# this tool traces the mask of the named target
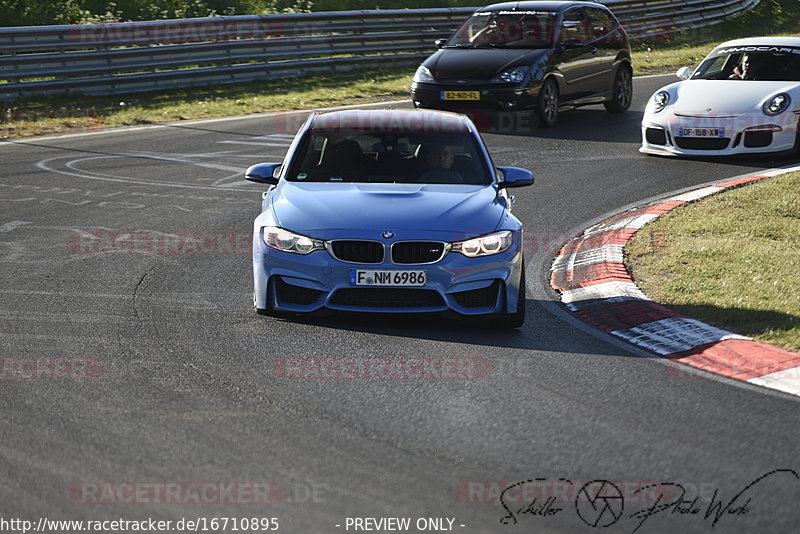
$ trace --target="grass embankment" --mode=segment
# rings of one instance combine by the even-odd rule
[[[181,120],[238,115],[281,110],[304,109],[406,98],[414,67],[395,70],[367,70],[258,82],[110,96],[66,96],[54,98],[39,98],[0,106],[0,138],[5,138],[88,129],[177,121]]]
[[[633,56],[635,75],[673,73],[679,68],[685,66],[693,68],[716,46],[729,38],[724,37],[711,41],[705,41],[701,43],[663,44],[633,44]],[[800,31],[783,31],[772,36],[800,36]],[[770,36],[762,34],[756,34],[762,36]],[[730,39],[737,38],[731,36]]]
[[[400,66],[390,69],[375,69],[270,81],[101,97],[77,96],[34,99],[0,106],[0,139],[40,134],[76,131],[99,128],[163,122],[264,112],[372,102],[408,98],[414,66]],[[678,67],[696,65],[719,41],[695,45],[654,44],[636,46],[633,59],[637,75],[670,72],[674,72]]]
[[[794,351],[800,351],[800,173],[792,173],[726,192],[680,207],[644,227],[625,249],[625,263],[638,285],[648,296],[678,312],[719,327]]]

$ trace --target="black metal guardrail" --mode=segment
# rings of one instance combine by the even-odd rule
[[[442,8],[436,9],[382,10],[219,17],[90,25],[15,27],[0,28],[0,100],[64,93],[111,94],[262,80],[349,69],[360,66],[419,62],[433,51],[433,41],[448,35],[477,8]],[[633,39],[645,39],[715,24],[749,11],[761,0],[600,0],[614,12]]]

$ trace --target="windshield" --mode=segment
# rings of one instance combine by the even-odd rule
[[[553,39],[556,14],[551,12],[521,11],[506,12],[502,11],[476,13],[465,22],[448,41],[446,46],[469,48],[496,47],[542,48],[550,47]]]
[[[729,53],[719,53],[708,58],[700,65],[693,75],[691,79],[699,79],[720,80],[724,79],[741,80],[784,81],[800,81],[800,49],[787,49],[787,51],[768,52],[746,51],[746,49],[757,47],[743,47]]]
[[[366,133],[362,131],[337,131],[332,133],[312,131],[306,134],[294,163],[287,175],[288,181],[323,182],[421,183],[474,184],[490,184],[492,181],[475,140],[471,135],[459,133]]]

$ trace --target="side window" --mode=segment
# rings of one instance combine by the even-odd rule
[[[586,22],[584,18],[582,9],[579,8],[570,10],[564,14],[560,31],[560,42],[579,42],[584,43],[589,41]]]
[[[595,8],[587,8],[586,10],[589,16],[589,24],[591,35],[594,39],[602,38],[613,32],[616,28],[617,25],[609,13],[604,10]]]

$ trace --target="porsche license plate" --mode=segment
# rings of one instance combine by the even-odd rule
[[[480,100],[480,91],[441,91],[440,96],[442,100],[451,100],[462,101],[476,101]]]
[[[679,127],[679,137],[724,137],[724,128],[712,128],[690,127]]]
[[[350,270],[350,284],[357,286],[424,286],[427,278],[425,270],[354,270]]]

